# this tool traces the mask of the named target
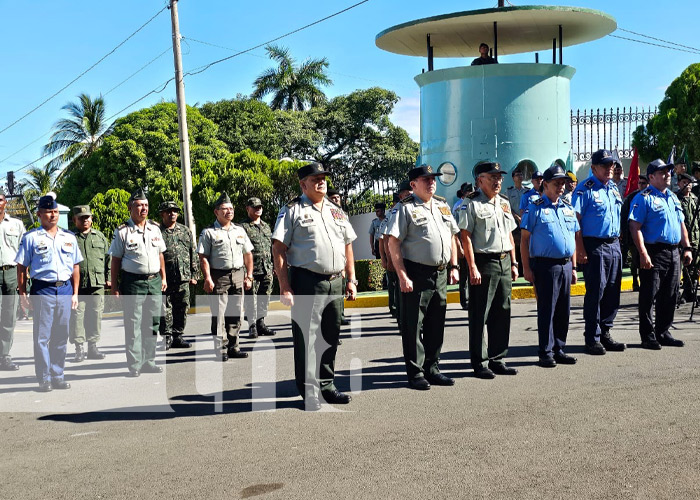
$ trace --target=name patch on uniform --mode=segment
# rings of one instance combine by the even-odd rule
[[[136,250],[138,247],[138,242],[137,242],[133,240],[129,240],[126,244],[125,246],[126,250],[131,251]]]
[[[428,220],[426,216],[425,216],[418,210],[412,210],[411,215],[412,219],[415,225],[421,225],[426,224]]]
[[[312,215],[305,212],[299,222],[302,227],[308,227],[314,225],[314,220]]]
[[[564,215],[564,216],[573,217],[575,214],[573,210],[572,209],[564,208],[562,211]]]

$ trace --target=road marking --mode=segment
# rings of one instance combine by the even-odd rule
[[[70,435],[71,438],[77,437],[81,437],[91,435],[95,435],[99,433],[98,431],[90,431],[88,432],[78,433]]]

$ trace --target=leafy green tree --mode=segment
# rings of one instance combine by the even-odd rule
[[[83,93],[78,96],[78,102],[70,102],[61,108],[68,112],[69,118],[63,118],[54,125],[54,131],[44,149],[45,154],[58,154],[49,163],[53,166],[66,166],[59,176],[59,180],[70,173],[79,163],[97,150],[111,132],[112,127],[106,123],[106,109],[102,95],[94,99]]]
[[[272,93],[271,108],[296,111],[306,109],[307,105],[313,108],[326,102],[326,95],[320,90],[320,86],[326,86],[333,83],[326,73],[326,69],[329,64],[326,58],[307,60],[298,67],[289,53],[289,49],[274,45],[267,45],[266,50],[269,57],[278,63],[277,68],[270,68],[261,74],[254,82],[255,88],[252,97],[256,99],[261,99]]]
[[[659,106],[659,112],[647,122],[646,127],[639,127],[633,135],[633,143],[637,148],[643,160],[648,161],[658,158],[666,159],[673,146],[677,146],[679,153],[684,146],[688,148],[688,155],[691,160],[700,158],[700,63],[696,63],[687,67],[671,84],[666,90],[664,98]]]
[[[130,193],[122,189],[111,189],[104,193],[98,193],[91,199],[89,203],[93,216],[93,226],[104,233],[107,239],[111,241],[114,230],[126,221],[130,216],[127,204],[130,197]]]
[[[59,166],[49,163],[42,167],[33,167],[28,170],[25,177],[20,183],[20,187],[24,194],[30,205],[37,201],[40,197],[51,191],[56,191],[57,185],[57,176],[59,172]]]

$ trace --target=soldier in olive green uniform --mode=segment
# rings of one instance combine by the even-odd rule
[[[148,219],[148,201],[143,190],[139,189],[131,195],[129,202],[130,219],[115,231],[109,252],[112,257],[111,271],[112,293],[121,298],[124,314],[126,358],[129,371],[127,377],[138,377],[142,373],[160,373],[163,369],[155,364],[157,338],[162,301],[162,293],[167,287],[163,254],[166,247],[158,224]]]
[[[87,337],[88,346],[87,359],[104,359],[105,355],[98,350],[97,343],[100,339],[102,317],[104,306],[104,287],[111,287],[111,259],[108,252],[109,242],[103,234],[92,227],[92,213],[89,206],[85,205],[73,207],[73,220],[77,230],[75,234],[83,259],[80,263],[79,300],[78,307],[72,312],[70,327],[70,342],[75,345],[75,353],[74,362],[82,362],[85,358],[84,343]]]
[[[691,248],[693,249],[693,259],[690,266],[682,266],[682,284],[683,292],[678,299],[682,302],[691,302],[695,300],[694,291],[694,285],[698,279],[698,266],[700,262],[700,253],[698,249],[700,241],[700,215],[698,197],[690,191],[695,183],[695,179],[686,173],[678,174],[678,190],[676,194],[679,199],[685,219],[685,223]]]
[[[464,251],[469,267],[470,282],[469,295],[469,342],[471,363],[477,377],[487,379],[494,379],[494,374],[515,375],[518,370],[506,366],[504,361],[508,348],[511,316],[510,312],[512,283],[518,276],[518,264],[516,260],[512,232],[516,225],[508,198],[500,194],[503,172],[498,163],[484,163],[475,167],[475,175],[479,190],[469,195],[460,209],[459,224]],[[489,343],[487,348],[484,336],[484,327],[488,328]]]
[[[326,178],[328,173],[320,163],[313,162],[300,167],[298,174],[302,194],[280,210],[272,236],[275,271],[279,281],[281,303],[291,307],[296,386],[309,411],[321,409],[321,397],[329,404],[348,404],[351,396],[338,391],[334,384],[335,360],[340,330],[343,296],[342,275],[344,270],[347,280],[345,292],[350,300],[354,300],[357,282],[355,276],[352,242],[356,236],[345,212],[326,198],[327,187]]]
[[[252,255],[253,245],[242,227],[233,223],[234,210],[229,196],[224,192],[216,201],[214,212],[216,219],[213,225],[203,230],[199,239],[198,251],[203,275],[205,292],[212,294],[211,307],[211,328],[218,356],[221,361],[226,361],[230,358],[245,358],[249,355],[239,349],[239,333],[241,325],[243,289],[251,290],[253,278],[253,259]],[[223,352],[218,352],[219,348],[224,348]]]
[[[160,323],[160,333],[164,340],[166,350],[170,348],[188,348],[192,345],[182,338],[186,326],[187,312],[190,306],[190,285],[196,285],[199,266],[198,258],[190,229],[176,222],[180,211],[175,201],[165,201],[158,207],[162,222],[159,226],[166,246],[164,257],[166,276],[168,286],[163,295],[165,310]]]
[[[244,301],[245,314],[248,320],[250,337],[255,338],[259,335],[274,335],[275,333],[266,326],[265,319],[267,315],[269,302],[273,284],[273,268],[271,250],[272,245],[271,236],[271,227],[261,219],[263,210],[261,199],[254,197],[247,200],[246,209],[248,216],[241,224],[248,236],[253,246],[253,283],[250,292],[245,294]]]
[[[437,177],[443,174],[434,172],[430,165],[420,165],[409,172],[413,194],[401,200],[396,212],[392,214],[387,229],[389,252],[399,280],[401,309],[400,325],[405,363],[410,387],[417,390],[429,390],[431,384],[447,386],[454,385],[454,380],[440,373],[438,365],[443,342],[447,299],[448,274],[451,285],[458,282],[457,250],[455,236],[459,231],[446,199],[434,195]]]
[[[0,190],[0,371],[15,371],[20,368],[13,362],[9,353],[13,343],[13,337],[16,320],[17,300],[17,289],[18,285],[15,258],[18,251],[20,242],[25,232],[25,228],[21,220],[9,216],[5,211],[7,201],[4,193]]]

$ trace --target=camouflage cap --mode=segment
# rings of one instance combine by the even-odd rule
[[[173,210],[179,212],[180,210],[176,202],[172,201],[164,201],[159,205],[158,210],[160,212],[168,211],[169,210]]]
[[[258,207],[262,206],[262,203],[260,199],[256,197],[252,197],[247,200],[246,205],[246,206],[253,207]]]
[[[129,199],[129,203],[130,202],[137,200],[147,200],[147,197],[145,192],[143,188],[140,187],[134,191]]]
[[[74,206],[72,210],[73,212],[73,216],[81,217],[84,216],[89,216],[93,215],[88,205],[77,205],[79,206]]]
[[[214,203],[214,207],[217,208],[224,204],[231,204],[231,200],[229,196],[226,192],[223,192],[217,199]]]

